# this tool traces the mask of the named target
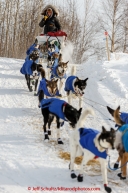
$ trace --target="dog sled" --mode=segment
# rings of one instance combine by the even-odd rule
[[[55,52],[59,52],[57,53],[61,52],[61,51],[65,45],[65,43],[67,35],[65,32],[60,31],[56,32],[48,32],[47,36],[46,34],[40,34],[40,35],[36,37],[37,41],[40,46],[40,50],[42,54],[42,58],[45,62],[48,56],[48,52],[49,48],[48,50],[49,45],[54,45],[55,47]]]

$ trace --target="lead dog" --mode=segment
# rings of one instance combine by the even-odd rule
[[[83,165],[87,164],[88,161],[94,159],[92,158],[97,158],[99,161],[101,165],[101,169],[104,185],[105,190],[109,193],[111,192],[111,188],[106,185],[108,184],[107,177],[107,170],[106,166],[107,162],[106,157],[107,157],[107,153],[106,151],[111,148],[114,149],[115,132],[113,128],[112,127],[110,131],[107,131],[103,126],[102,128],[102,132],[96,131],[98,130],[83,128],[83,127],[86,118],[88,114],[92,114],[92,111],[90,110],[85,110],[82,114],[77,124],[77,125],[70,138],[70,151],[71,157],[70,164],[71,174],[71,178],[75,178],[77,177],[78,182],[82,182],[83,180]],[[80,167],[80,172],[78,176],[78,178],[76,175],[74,171],[74,161],[76,156],[77,150],[81,155],[84,154],[81,166]]]
[[[115,110],[114,110],[107,106],[107,108],[109,112],[114,118],[115,121],[118,126],[117,133],[116,131],[118,138],[118,146],[116,146],[117,149],[119,153],[119,156],[117,161],[114,165],[114,168],[118,168],[119,162],[120,160],[121,162],[121,166],[124,166],[121,169],[121,173],[118,174],[118,176],[119,176],[121,180],[125,180],[127,175],[127,164],[126,164],[128,161],[128,113],[120,112],[120,106]]]
[[[78,110],[73,107],[63,100],[61,100],[56,98],[52,98],[50,99],[45,99],[41,100],[40,105],[42,113],[44,119],[44,123],[43,127],[44,131],[44,140],[49,140],[49,135],[51,135],[51,129],[50,129],[52,121],[53,121],[54,117],[56,117],[57,131],[57,138],[58,144],[63,144],[63,142],[60,137],[60,128],[63,124],[65,120],[66,121],[74,128],[79,119],[81,114],[82,108],[81,108]],[[48,130],[47,132],[46,126],[48,123]]]
[[[76,70],[75,67],[72,67],[71,75],[72,73],[72,75],[68,77],[65,83],[65,90],[67,93],[68,99],[68,103],[71,104],[72,98],[74,98],[78,97],[79,99],[79,108],[83,107],[82,106],[82,102],[84,91],[87,85],[87,82],[88,78],[87,78],[83,80],[79,79],[76,75],[75,77],[76,72],[75,74]]]

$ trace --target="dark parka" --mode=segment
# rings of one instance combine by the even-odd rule
[[[46,6],[43,10],[41,14],[44,16],[45,16],[48,14],[46,13],[48,8],[51,8],[53,12],[52,16],[46,19],[45,21],[44,17],[39,24],[40,27],[44,27],[44,34],[47,34],[49,32],[59,31],[61,28],[61,26],[57,17],[59,13],[57,9],[51,5],[47,5],[49,6]]]

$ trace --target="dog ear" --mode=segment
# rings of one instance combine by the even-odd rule
[[[39,63],[37,67],[39,68],[42,68],[42,65],[40,64]]]
[[[50,81],[46,79],[45,79],[47,86]]]
[[[82,108],[80,108],[78,112],[79,112],[80,115],[82,111]]]
[[[87,78],[83,81],[85,82],[89,79]]]
[[[115,131],[112,127],[111,129],[111,132],[114,133],[115,133]]]
[[[104,126],[102,126],[102,132],[105,133],[106,133],[106,130]]]
[[[58,79],[54,81],[57,83],[58,81]]]
[[[114,110],[107,106],[107,108],[109,112],[113,117],[114,115]]]
[[[76,82],[80,80],[77,76],[76,78]]]
[[[120,106],[114,111],[114,116],[113,114],[114,118],[114,119],[116,123],[116,124],[121,126],[126,123],[124,122],[123,122],[120,116],[119,112]]]
[[[38,44],[38,41],[36,37],[35,42],[35,44]]]
[[[67,65],[69,61],[67,61],[66,63]]]
[[[118,106],[116,110],[120,111],[118,110],[120,110],[120,106]]]

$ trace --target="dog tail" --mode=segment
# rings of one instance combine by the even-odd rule
[[[71,75],[76,75],[76,66],[72,66],[71,73]]]
[[[43,68],[39,68],[39,72],[41,73],[41,77],[44,78],[45,78],[45,70]]]
[[[91,109],[87,109],[83,111],[77,124],[76,128],[78,129],[83,127],[85,123],[85,120],[89,113],[90,114],[94,116],[94,111]]]

